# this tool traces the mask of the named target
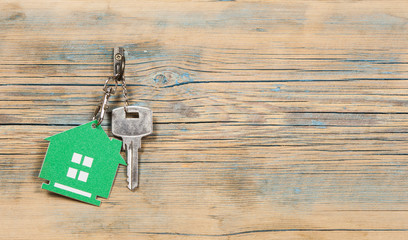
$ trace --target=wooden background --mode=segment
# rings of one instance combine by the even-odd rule
[[[394,1],[194,1],[30,1],[0,0],[0,239],[328,239],[408,239],[408,68],[408,1]],[[140,188],[134,193],[126,189],[125,168],[120,166],[109,200],[103,199],[99,208],[50,193],[40,188],[42,181],[38,176],[48,143],[44,138],[88,122],[102,94],[103,81],[112,73],[112,47],[123,46],[127,52],[126,74],[132,104],[150,107],[154,112],[154,134],[144,139],[140,154],[141,164]],[[122,96],[111,98],[111,109],[122,105]],[[102,125],[110,135],[110,114]]]

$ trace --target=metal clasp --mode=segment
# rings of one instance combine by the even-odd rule
[[[106,111],[108,107],[107,103],[108,103],[109,98],[111,94],[107,92],[106,92],[102,101],[97,107],[94,113],[93,117],[93,121],[97,119],[98,119],[97,125],[98,127],[101,124],[104,118]],[[98,118],[97,117],[98,113],[100,113]]]
[[[99,126],[102,122],[104,118],[106,111],[108,107],[108,101],[111,95],[113,95],[117,92],[116,91],[118,85],[118,81],[114,80],[114,85],[109,85],[109,82],[113,80],[113,77],[109,77],[105,82],[104,87],[103,89],[105,93],[103,98],[101,102],[98,105],[93,115],[92,121],[98,119],[97,126]],[[99,114],[99,117],[96,116]]]

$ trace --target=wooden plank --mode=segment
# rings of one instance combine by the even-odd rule
[[[0,133],[0,225],[1,239],[117,239],[407,239],[408,157],[407,67],[408,59],[407,41],[408,3],[404,1],[212,1],[193,2],[181,0],[131,2],[126,1],[53,1],[0,1]],[[127,57],[126,77],[132,104],[150,107],[154,112],[154,133],[144,139],[141,154],[141,184],[137,192],[129,192],[125,186],[125,168],[120,168],[110,197],[98,209],[39,189],[44,180],[37,178],[47,147],[46,137],[89,121],[102,93],[103,82],[112,72],[112,47],[125,46]],[[122,96],[113,96],[110,103],[111,108],[122,106]],[[110,135],[110,113],[102,125]]]

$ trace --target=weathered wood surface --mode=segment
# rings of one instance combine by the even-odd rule
[[[0,239],[321,239],[408,239],[408,94],[407,64],[408,60],[408,1],[203,1],[199,2],[181,1],[11,1],[0,2],[0,217]],[[111,48],[123,45],[127,51],[126,73],[132,104],[150,107],[154,112],[154,134],[144,139],[141,154],[141,187],[135,192],[128,191],[125,185],[125,168],[120,168],[110,197],[98,208],[49,193],[39,187],[44,180],[37,178],[47,147],[46,137],[87,122],[102,94],[101,86],[106,77],[112,73]],[[111,108],[122,106],[122,97],[112,97]],[[110,133],[110,115],[102,125]]]

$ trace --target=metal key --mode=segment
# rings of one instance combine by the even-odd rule
[[[123,147],[126,151],[127,159],[127,174],[128,188],[133,191],[138,185],[138,150],[141,146],[141,137],[151,134],[153,129],[152,112],[150,109],[144,107],[134,106],[128,106],[126,113],[124,107],[117,108],[112,111],[112,134],[123,139]]]

